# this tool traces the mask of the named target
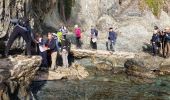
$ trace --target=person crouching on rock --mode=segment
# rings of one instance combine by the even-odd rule
[[[47,47],[48,46],[46,49],[50,51],[51,57],[51,70],[55,70],[57,67],[56,66],[57,54],[58,48],[57,48],[55,39],[53,37],[52,33],[49,32],[48,35]]]
[[[157,56],[156,55],[158,52],[158,48],[159,38],[158,31],[156,30],[154,30],[153,35],[151,39],[152,49],[153,56]]]
[[[46,51],[45,45],[46,41],[44,40],[42,35],[38,35],[38,39],[37,37],[39,48],[39,53],[42,58],[42,60],[41,69],[45,69],[48,68],[47,54],[47,49]]]
[[[68,60],[68,56],[70,49],[70,41],[66,38],[67,37],[63,35],[63,38],[61,42],[61,56],[62,54],[63,67],[68,68],[69,66]]]
[[[113,31],[113,28],[109,28],[108,42],[106,42],[107,51],[108,50],[115,51],[114,47],[116,42],[117,36],[116,32]],[[109,47],[110,44],[110,49]]]

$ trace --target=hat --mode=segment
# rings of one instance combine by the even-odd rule
[[[78,28],[78,27],[77,23],[74,27],[74,28]]]

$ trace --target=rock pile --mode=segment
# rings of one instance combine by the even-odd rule
[[[19,56],[14,57],[10,57],[6,59],[1,59],[0,62],[0,96],[1,100],[16,100],[20,99],[29,100],[31,98],[31,94],[28,90],[29,86],[35,75],[35,74],[39,67],[41,63],[41,57],[37,56],[32,56],[34,57],[29,58],[25,56],[17,55]]]

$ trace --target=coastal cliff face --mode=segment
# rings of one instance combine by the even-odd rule
[[[146,46],[143,44],[149,42],[150,38],[152,34],[152,29],[154,25],[158,25],[162,29],[165,27],[170,25],[170,0],[91,0],[93,1],[85,0],[45,0],[41,1],[37,0],[1,0],[0,6],[1,20],[1,29],[0,27],[1,36],[0,38],[4,37],[8,29],[9,19],[14,17],[19,16],[25,15],[30,18],[32,26],[34,32],[45,33],[49,31],[57,31],[60,26],[64,24],[69,28],[70,34],[72,34],[74,25],[77,24],[82,28],[83,32],[83,37],[84,47],[88,47],[89,43],[88,38],[90,31],[91,24],[92,25],[96,26],[99,31],[99,39],[98,41],[99,49],[105,49],[105,42],[107,38],[107,32],[109,27],[114,27],[118,34],[118,38],[116,48],[116,50],[137,52],[142,51],[142,46]],[[22,9],[17,16],[17,8],[22,8]]]
[[[0,62],[0,99],[3,100],[30,100],[32,95],[29,90],[29,86],[32,81],[33,80],[38,69],[41,63],[41,57],[35,56],[34,56],[30,58],[23,56],[19,55],[15,57],[10,57],[7,59],[1,59]]]

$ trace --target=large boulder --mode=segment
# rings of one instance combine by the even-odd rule
[[[29,58],[25,56],[17,55],[19,56],[13,57],[12,56],[6,59],[1,59],[0,64],[0,98],[3,100],[8,100],[25,99],[31,99],[29,91],[27,91],[32,80],[33,80],[36,73],[39,68],[39,67],[41,63],[41,57],[35,56]]]

